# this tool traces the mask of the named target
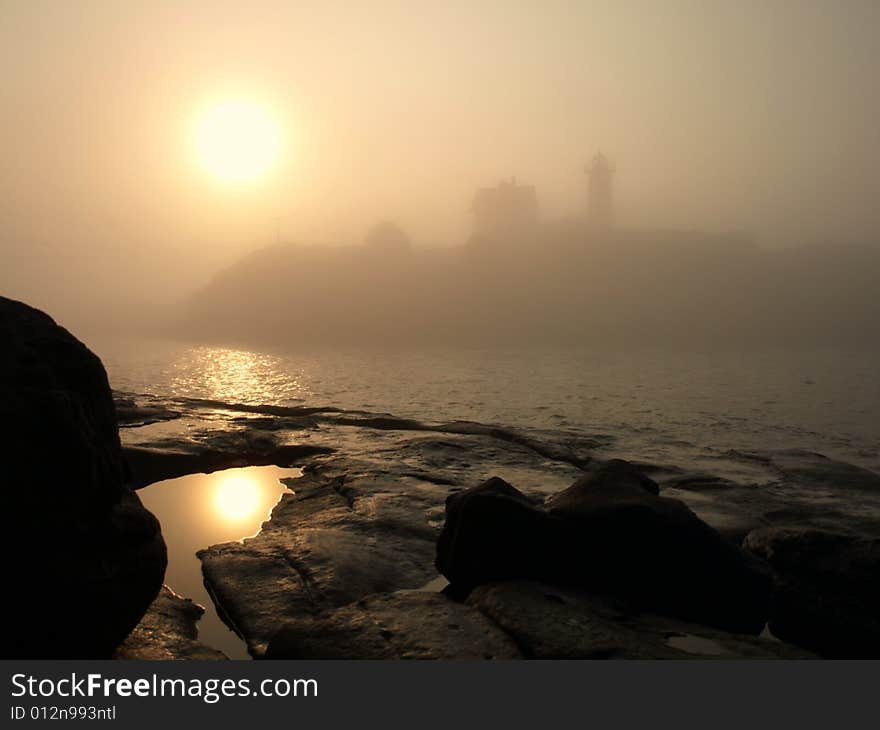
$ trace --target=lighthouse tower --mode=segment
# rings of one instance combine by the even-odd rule
[[[598,152],[594,157],[590,165],[585,168],[588,178],[588,220],[591,226],[596,228],[607,229],[612,227],[614,221],[613,210],[613,176],[615,171],[602,153]]]

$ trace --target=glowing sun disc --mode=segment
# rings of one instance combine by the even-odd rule
[[[244,477],[230,477],[222,482],[216,487],[214,497],[214,505],[218,513],[224,518],[231,521],[243,520],[253,515],[260,505],[260,490],[252,481]]]
[[[205,169],[218,179],[229,182],[241,182],[253,180],[262,176],[272,167],[278,155],[280,136],[278,125],[266,109],[257,104],[244,101],[228,101],[213,107],[201,119],[196,132],[196,143],[198,159]]]

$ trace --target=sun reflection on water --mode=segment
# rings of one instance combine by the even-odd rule
[[[220,516],[230,522],[240,522],[251,518],[261,506],[262,498],[261,490],[252,480],[245,476],[235,475],[217,483],[214,489],[213,507]]]
[[[179,356],[173,366],[172,391],[178,393],[199,393],[210,399],[232,403],[276,403],[288,401],[300,401],[311,395],[302,382],[301,373],[293,372],[283,359],[274,355],[227,348],[201,346],[191,348]]]
[[[138,491],[145,506],[159,519],[168,551],[168,563],[165,581],[175,592],[190,598],[209,609],[198,625],[199,638],[209,645],[219,648],[233,658],[246,658],[247,654],[242,643],[221,621],[204,586],[201,565],[195,554],[200,550],[220,543],[242,540],[257,534],[275,506],[284,494],[292,491],[281,481],[301,476],[301,469],[267,466],[232,469],[208,474],[194,474],[155,483]]]

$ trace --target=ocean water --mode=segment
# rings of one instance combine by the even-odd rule
[[[707,471],[736,480],[742,477],[736,462],[726,462],[724,455],[733,450],[804,449],[880,472],[880,350],[792,350],[716,351],[607,350],[602,348],[412,350],[402,349],[348,350],[306,349],[296,352],[268,352],[148,340],[109,340],[89,343],[103,359],[114,389],[170,397],[200,397],[235,403],[326,406],[382,412],[429,421],[471,420],[517,428],[557,430],[604,438],[607,454]]]

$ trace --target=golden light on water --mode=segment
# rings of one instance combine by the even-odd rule
[[[227,182],[245,182],[254,180],[266,174],[277,160],[281,138],[279,126],[268,110],[260,105],[249,101],[227,101],[212,107],[200,120],[196,134],[197,153],[200,163],[217,179]]]
[[[219,516],[228,521],[242,521],[252,517],[261,506],[262,498],[260,488],[248,477],[237,475],[232,475],[216,485],[214,495],[214,507]]]
[[[213,603],[205,588],[200,562],[194,558],[195,553],[209,546],[247,539],[257,534],[282,495],[289,491],[282,479],[294,479],[302,475],[300,469],[264,466],[239,468],[208,473],[192,474],[155,483],[142,490],[140,496],[145,506],[161,519],[163,536],[168,550],[168,563],[165,579],[166,584],[179,594],[192,598],[209,609],[199,622],[199,639],[211,646],[216,646],[235,658],[247,658],[247,653],[213,609]]]
[[[169,386],[174,392],[232,403],[265,404],[285,404],[289,401],[300,401],[311,396],[311,391],[307,384],[315,371],[316,364],[310,359],[293,360],[276,355],[217,347],[200,346],[182,349],[173,358],[173,364],[163,376],[169,378]]]

